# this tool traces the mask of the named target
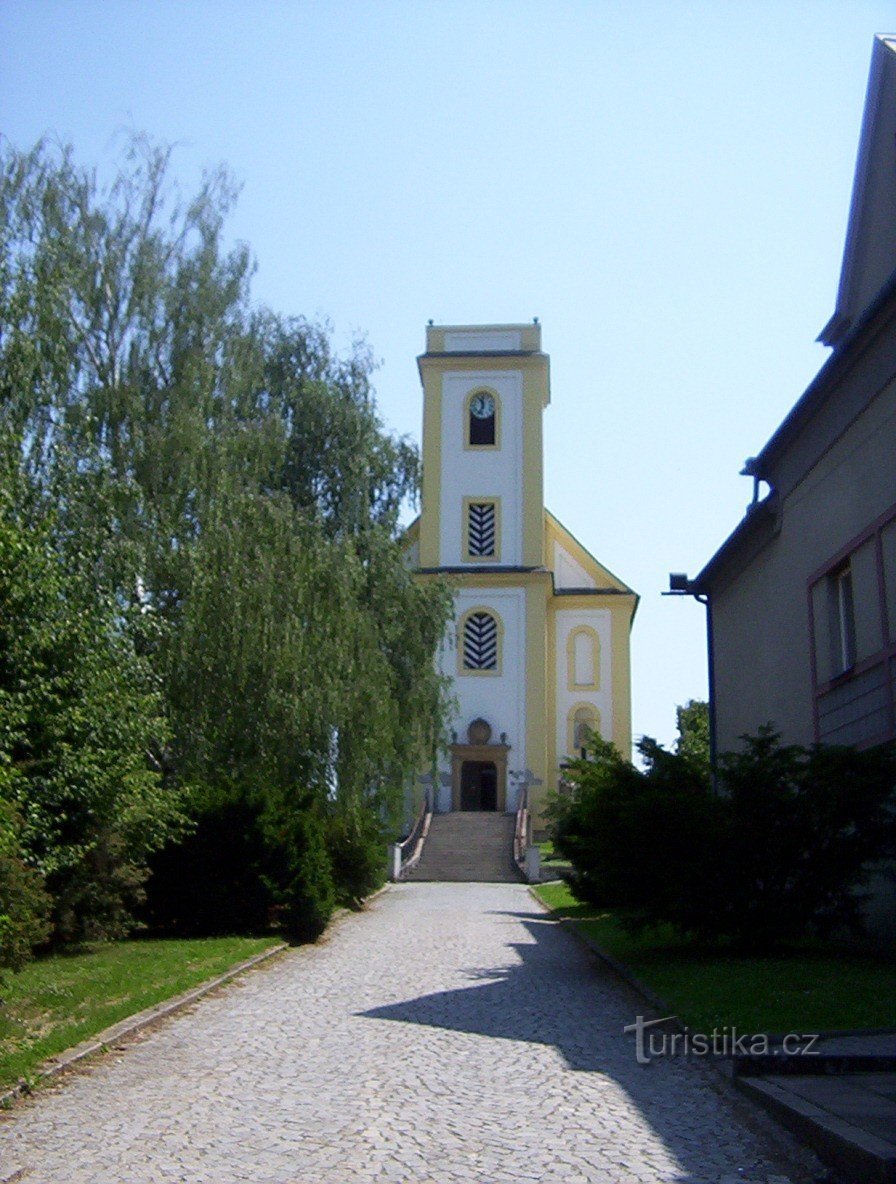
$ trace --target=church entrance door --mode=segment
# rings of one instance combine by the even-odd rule
[[[460,807],[461,811],[497,811],[498,775],[496,764],[491,761],[468,761],[463,762],[461,770]]]
[[[503,812],[506,808],[507,761],[510,748],[503,740],[499,744],[481,743],[462,744],[455,742],[450,746],[451,760],[451,809],[457,811],[480,811]]]

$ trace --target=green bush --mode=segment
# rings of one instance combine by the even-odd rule
[[[0,801],[0,968],[18,970],[28,961],[35,946],[45,941],[50,932],[49,915],[51,901],[39,873],[24,862],[19,839],[20,823],[11,808]]]
[[[742,752],[724,754],[720,761],[725,827],[721,842],[725,854],[724,883],[731,916],[724,929],[736,930],[735,908],[760,939],[801,934],[808,926],[824,935],[840,925],[861,931],[862,886],[870,864],[896,855],[896,748],[889,746],[861,752],[847,747],[785,747],[770,727],[745,739]]]
[[[279,920],[286,934],[294,941],[313,941],[322,933],[329,921],[336,904],[336,890],[327,846],[325,825],[313,800],[309,798],[296,802],[294,811],[280,818],[278,829],[274,836],[277,846],[274,876],[269,879],[279,910]]]
[[[722,757],[717,791],[713,791],[704,763],[685,753],[670,753],[648,739],[639,746],[646,765],[641,772],[600,739],[592,741],[590,759],[569,766],[570,796],[555,798],[551,808],[556,849],[573,863],[572,887],[580,899],[595,905],[625,909],[631,929],[670,922],[682,932],[706,939],[729,938],[743,945],[765,946],[812,931],[828,932],[837,925],[860,927],[861,887],[867,865],[894,853],[893,789],[896,784],[896,762],[892,748],[859,753],[853,749],[784,747],[770,728],[745,739],[742,752]]]
[[[268,927],[274,897],[264,878],[269,858],[267,839],[261,824],[259,809],[241,797],[228,797],[202,808],[189,835],[167,846],[152,857],[143,918],[153,931],[164,931],[188,936],[260,933]]]
[[[337,806],[327,819],[327,842],[339,903],[349,907],[358,907],[363,899],[382,886],[385,879],[386,861],[386,838],[375,812],[360,803],[352,803],[346,806]]]
[[[354,907],[385,881],[385,837],[375,812],[363,803],[320,803],[313,793],[301,794],[261,804],[236,791],[204,806],[196,818],[190,834],[153,855],[142,918],[151,929],[188,935],[262,932],[276,925],[296,940],[314,940],[324,928],[336,903]]]

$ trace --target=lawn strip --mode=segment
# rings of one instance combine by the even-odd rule
[[[739,1032],[812,1033],[821,1031],[870,1030],[896,1027],[896,960],[837,946],[805,943],[770,955],[752,955],[698,947],[679,938],[670,929],[656,930],[635,937],[625,932],[614,913],[576,902],[566,884],[546,884],[534,889],[541,900],[559,916],[565,917],[602,950],[623,964],[692,1031],[711,1032],[713,1028],[736,1027]]]
[[[39,1065],[124,1019],[220,976],[231,968],[280,943],[272,938],[229,937],[187,940],[175,939],[143,940],[98,944],[79,954],[59,955],[30,963],[18,974],[6,976],[0,993],[0,1092],[22,1079],[32,1080]]]

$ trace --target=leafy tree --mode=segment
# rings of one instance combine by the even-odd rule
[[[706,701],[690,699],[685,705],[676,707],[678,738],[676,745],[676,752],[692,759],[703,767],[708,769],[710,765],[710,731],[709,706]]]
[[[0,793],[20,817],[18,837],[23,857],[40,872],[54,899],[53,917],[56,936],[77,938],[121,932],[139,895],[147,857],[181,822],[179,797],[153,767],[153,753],[165,742],[166,728],[160,696],[149,666],[136,652],[117,605],[94,585],[88,557],[59,532],[52,514],[30,488],[8,451],[0,491],[0,759],[4,772]]]
[[[169,180],[170,153],[137,139],[109,188],[77,165],[70,148],[3,152],[0,197],[4,247],[0,276],[2,424],[38,497],[53,505],[52,551],[79,554],[79,589],[97,588],[97,603],[85,599],[83,654],[128,653],[150,672],[168,730],[150,746],[159,783],[186,791],[198,845],[220,841],[222,819],[234,810],[256,820],[241,868],[230,867],[255,919],[296,878],[282,851],[318,866],[317,830],[334,838],[322,857],[347,880],[334,890],[352,898],[360,883],[341,855],[348,835],[365,850],[364,867],[378,862],[405,776],[434,745],[442,727],[446,692],[432,661],[451,609],[445,588],[414,583],[404,564],[398,536],[400,505],[417,490],[418,462],[414,447],[385,433],[372,394],[373,359],[362,341],[343,356],[334,353],[325,328],[258,308],[250,299],[251,260],[246,247],[226,248],[222,230],[236,190],[223,171],[208,178],[197,195],[185,201]],[[183,904],[176,906],[177,833],[168,827],[169,849],[153,857],[152,911],[158,921],[162,900],[186,924]],[[67,843],[48,823],[41,860],[55,858]],[[209,883],[207,901],[191,892],[195,923],[221,894]],[[62,696],[56,719],[74,728],[78,705]],[[147,736],[121,731],[122,746],[144,754]],[[84,676],[101,699],[100,671],[85,658]],[[88,752],[76,728],[70,749]]]

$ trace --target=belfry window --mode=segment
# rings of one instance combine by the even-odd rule
[[[462,669],[466,671],[498,672],[499,664],[499,632],[498,621],[492,613],[485,611],[474,611],[465,617],[462,628]]]
[[[467,407],[467,444],[471,447],[495,447],[497,442],[497,410],[495,396],[489,391],[476,391],[469,399]]]
[[[471,501],[467,502],[467,520],[466,527],[468,556],[473,559],[494,558],[497,553],[497,517],[495,501]]]

